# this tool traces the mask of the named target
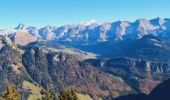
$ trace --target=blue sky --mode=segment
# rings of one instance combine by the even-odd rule
[[[78,23],[82,21],[86,21],[92,19],[94,19],[100,22],[113,22],[119,20],[126,20],[133,21],[139,18],[147,18],[149,19],[158,17],[169,18],[170,18],[170,0],[0,0],[0,29],[5,28],[14,27],[18,25],[19,23],[23,23],[27,25],[32,25],[40,27],[41,26],[52,25],[61,26],[59,25],[70,24],[74,24]]]

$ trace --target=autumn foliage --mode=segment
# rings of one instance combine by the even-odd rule
[[[14,85],[10,85],[6,87],[8,88],[7,89],[3,96],[2,95],[1,100],[20,100],[19,94],[17,92],[13,86]]]

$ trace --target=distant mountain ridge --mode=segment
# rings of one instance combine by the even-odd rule
[[[66,42],[72,42],[76,41],[83,42],[102,42],[107,41],[124,40],[140,38],[144,36],[145,35],[153,35],[168,39],[170,36],[169,37],[170,29],[170,19],[168,18],[163,19],[158,17],[159,18],[151,19],[152,20],[144,19],[139,19],[134,22],[122,21],[117,21],[112,23],[108,22],[101,24],[97,23],[96,21],[92,20],[88,22],[84,23],[70,25],[66,25],[58,27],[54,26],[48,26],[40,28],[39,28],[32,26],[26,26],[23,24],[19,24],[16,28],[12,29],[8,29],[0,30],[0,34],[3,35],[8,35],[13,34],[19,31],[23,31],[28,33],[36,37],[47,40],[52,40]]]

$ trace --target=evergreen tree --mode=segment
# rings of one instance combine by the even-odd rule
[[[78,99],[75,92],[72,90],[71,91],[67,90],[68,91],[63,90],[59,93],[58,98],[58,100],[78,100]]]
[[[42,100],[53,100],[53,98],[50,91],[49,90],[45,90],[44,95],[42,98]]]
[[[60,91],[57,97],[58,99],[56,100],[78,100],[76,93],[72,90],[65,90],[64,85],[63,87],[62,81],[59,80],[58,83],[60,86]]]
[[[2,97],[0,97],[0,100],[6,100]]]
[[[2,97],[3,99],[1,100],[5,99],[3,100],[20,100],[19,95],[15,89],[12,85],[8,85],[10,86],[7,86],[7,89],[5,93]]]

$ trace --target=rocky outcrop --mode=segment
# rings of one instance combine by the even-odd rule
[[[107,73],[111,74],[115,76],[121,77],[134,89],[139,92],[145,93],[148,94],[156,85],[170,77],[169,72],[170,74],[170,68],[169,63],[163,62],[156,62],[140,60],[129,58],[117,58],[113,59],[109,59],[103,60],[104,59],[92,60],[88,60],[86,61],[92,63],[93,66],[95,66],[101,70]]]
[[[103,97],[102,98],[110,96],[114,98],[120,95],[124,95],[129,93],[133,93],[133,91],[128,85],[118,78],[114,77],[112,77],[106,74],[92,66],[81,61],[78,61],[73,55],[69,55],[64,53],[46,53],[42,51],[44,50],[37,47],[33,48],[31,48],[27,50],[23,56],[23,64],[26,68],[31,77],[38,83],[44,87],[49,86],[47,87],[53,86],[53,88],[57,89],[61,89],[61,83],[65,88],[69,89],[73,89],[80,93],[92,95],[91,96],[96,99],[99,97]]]

